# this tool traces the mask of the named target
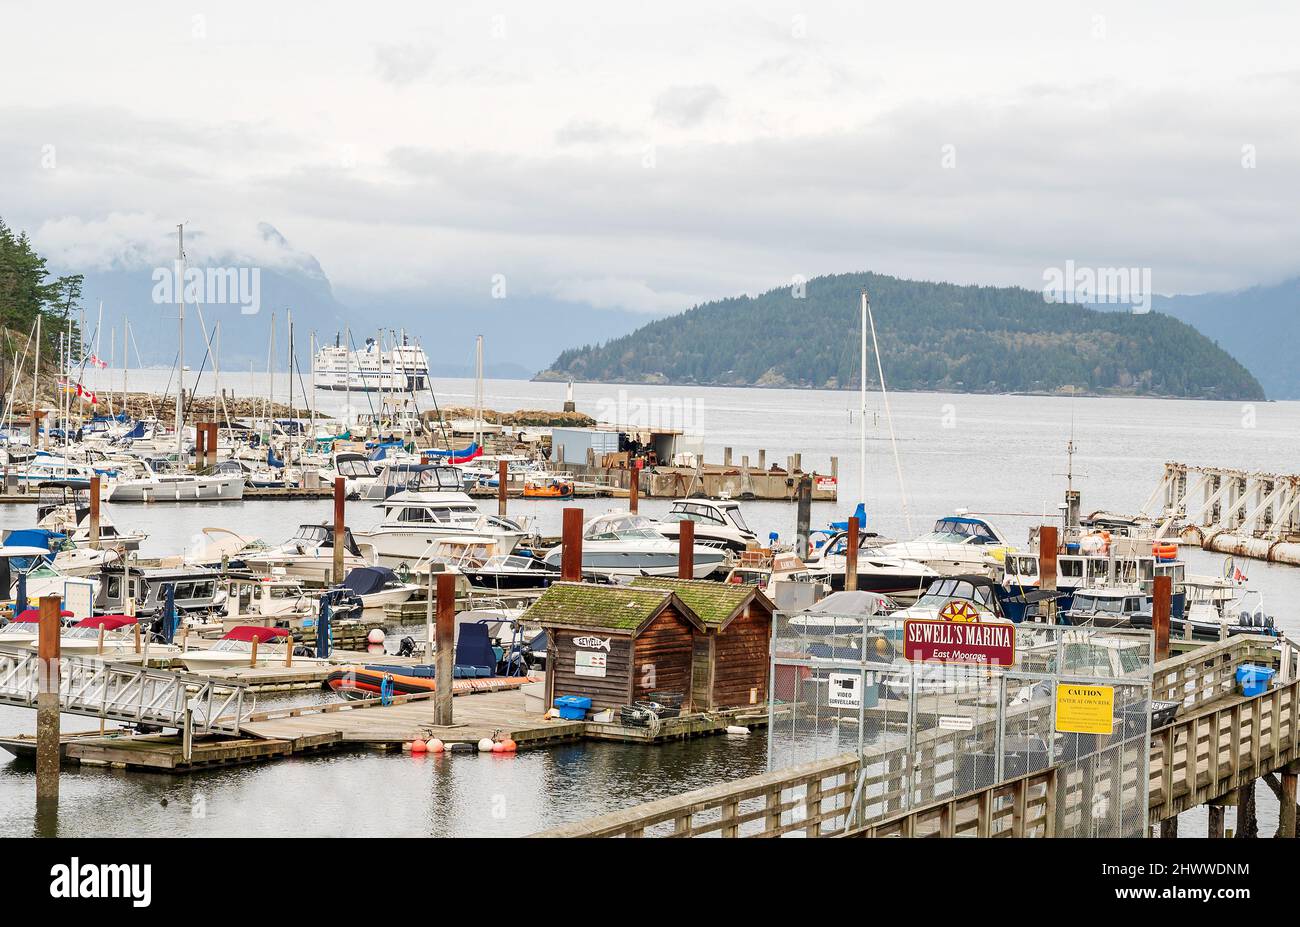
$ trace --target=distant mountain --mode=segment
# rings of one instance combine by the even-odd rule
[[[1300,399],[1300,366],[1297,362],[1297,347],[1300,343],[1300,277],[1269,286],[1258,286],[1230,292],[1155,298],[1153,302],[1155,308],[1190,324],[1247,365],[1272,399]]]
[[[888,383],[894,389],[982,392],[1057,392],[1073,387],[1090,393],[1254,400],[1265,398],[1263,388],[1247,369],[1189,325],[1163,313],[1100,312],[1075,305],[1047,303],[1040,291],[913,281],[870,273],[824,276],[809,281],[801,299],[787,286],[753,298],[742,296],[709,303],[652,323],[613,341],[564,351],[538,379],[827,388],[849,388],[858,385],[860,290],[869,289]]]
[[[272,313],[276,327],[275,368],[286,369],[288,348],[286,310],[293,310],[297,362],[305,377],[310,370],[309,335],[314,330],[319,340],[329,342],[348,329],[358,347],[381,328],[406,332],[425,346],[434,377],[473,376],[475,335],[485,334],[485,373],[488,377],[527,379],[573,342],[575,330],[603,340],[631,331],[645,320],[645,315],[629,311],[598,309],[549,297],[514,293],[507,299],[492,299],[486,281],[482,293],[468,294],[454,290],[381,292],[354,288],[336,290],[315,256],[294,249],[275,228],[263,222],[255,258],[209,245],[206,261],[191,260],[197,269],[257,267],[259,272],[258,312],[248,314],[236,299],[204,301],[202,312],[209,334],[220,320],[220,358],[222,370],[265,370]],[[170,258],[140,247],[106,269],[58,268],[58,272],[85,273],[82,302],[86,311],[86,335],[93,345],[100,300],[105,306],[99,353],[119,366],[121,362],[122,315],[129,316],[136,343],[131,350],[131,364],[171,366],[176,358],[177,309],[173,291],[159,301],[157,271],[170,268]],[[192,300],[187,303],[185,362],[195,371],[203,363],[206,345],[198,323],[199,311]]]

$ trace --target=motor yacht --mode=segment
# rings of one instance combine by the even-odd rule
[[[667,538],[656,523],[642,515],[624,512],[612,512],[592,518],[584,527],[581,565],[583,571],[610,576],[631,577],[643,575],[677,576],[679,543]],[[715,547],[696,544],[693,548],[693,578],[704,578],[716,571],[730,566],[731,558],[727,552]],[[555,568],[561,567],[562,546],[556,546],[545,554],[544,561]]]

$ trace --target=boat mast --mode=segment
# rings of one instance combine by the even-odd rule
[[[178,315],[178,389],[175,422],[178,460],[177,465],[178,472],[184,469],[184,437],[183,433],[184,423],[184,318],[185,312],[184,289],[184,278],[183,223],[177,225],[178,233],[177,283]]]
[[[124,314],[124,349],[123,368],[122,391],[122,408],[125,413],[127,410],[127,379],[129,364],[129,319]]]
[[[37,414],[38,390],[38,385],[40,365],[41,331],[42,314],[38,312],[36,321],[35,362],[33,373],[33,381],[31,411],[31,416],[34,421]]]
[[[483,405],[483,337],[480,333],[476,338],[476,395],[475,436],[475,442],[481,449],[483,442],[482,427]]]
[[[866,499],[866,415],[867,347],[868,311],[868,294],[864,287],[861,294],[861,327],[859,422],[860,427],[859,444],[859,500],[865,503]],[[859,525],[860,530],[865,529],[865,525]]]

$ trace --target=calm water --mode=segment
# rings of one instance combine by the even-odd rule
[[[602,419],[644,426],[675,427],[704,436],[707,459],[719,462],[724,446],[756,463],[758,448],[766,449],[769,465],[801,452],[804,468],[829,473],[831,454],[840,456],[841,503],[814,505],[814,526],[842,516],[862,497],[874,531],[904,538],[924,531],[935,518],[958,507],[985,513],[1015,542],[1023,542],[1030,525],[1055,514],[1065,486],[1066,444],[1073,433],[1075,485],[1083,492],[1083,508],[1135,512],[1155,490],[1166,460],[1293,472],[1300,461],[1300,402],[1241,404],[1159,400],[895,394],[890,400],[905,486],[899,486],[883,407],[871,396],[866,488],[858,489],[856,394],[814,391],[574,385],[578,408]],[[766,745],[761,737],[714,738],[647,749],[618,745],[584,745],[529,752],[515,757],[418,757],[364,753],[287,761],[181,777],[72,768],[63,776],[61,833],[505,835],[519,834],[764,769]],[[218,525],[279,542],[300,522],[331,518],[329,502],[253,503],[114,508],[117,523],[149,531],[144,555],[171,554],[189,545],[199,528]],[[32,768],[0,755],[0,836],[31,833],[34,786]],[[1244,565],[1282,627],[1300,635],[1300,569],[1251,562]],[[564,385],[488,380],[486,405],[497,410],[561,408]],[[745,503],[745,515],[759,535],[794,533],[794,507],[783,503]],[[532,515],[543,533],[559,533],[560,505],[511,500],[511,513]],[[441,405],[472,404],[473,381],[443,380],[435,383]],[[221,386],[243,395],[266,395],[268,383],[262,375],[223,375]],[[34,712],[0,708],[0,734],[34,731]],[[1259,789],[1261,833],[1273,832],[1277,805],[1267,788]],[[0,506],[0,528],[29,526],[31,508]],[[1194,572],[1219,572],[1223,558],[1193,550],[1188,557]],[[352,504],[347,517],[362,530],[381,517],[373,506]],[[163,388],[167,373],[134,371],[131,388]],[[346,396],[320,393],[322,412],[342,410]],[[1204,814],[1183,815],[1183,833],[1204,832]],[[642,510],[652,516],[667,510],[667,502],[643,499]],[[609,499],[579,503],[594,513],[618,504]],[[88,719],[66,718],[65,730],[87,729]],[[121,382],[102,375],[94,388]],[[283,375],[275,391],[286,400]]]

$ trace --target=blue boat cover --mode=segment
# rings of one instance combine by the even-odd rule
[[[459,634],[456,644],[455,663],[456,667],[472,667],[486,672],[480,672],[480,676],[493,676],[496,665],[495,652],[492,646],[487,625],[482,623],[462,623],[459,628]]]
[[[348,573],[344,581],[344,586],[358,596],[371,594],[380,590],[387,583],[395,578],[394,571],[388,568],[375,566],[377,567],[361,567],[355,568]]]

